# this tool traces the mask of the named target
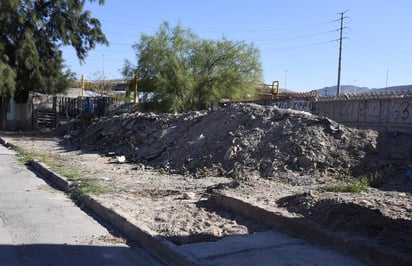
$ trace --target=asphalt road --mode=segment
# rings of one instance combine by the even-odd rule
[[[118,235],[108,226],[92,217],[76,206],[64,193],[52,188],[43,180],[18,162],[13,152],[0,144],[0,265],[120,265],[161,265],[158,261],[145,250],[136,244],[127,244],[123,241],[119,241]]]

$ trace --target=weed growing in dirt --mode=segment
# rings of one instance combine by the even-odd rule
[[[240,164],[239,163],[235,163],[232,169],[226,173],[226,176],[229,177],[233,178],[235,180],[240,180],[245,177],[245,171],[244,167]]]
[[[68,180],[72,182],[72,186],[70,190],[70,195],[74,198],[84,194],[92,194],[97,195],[110,192],[113,190],[108,187],[101,184],[98,180],[89,178],[83,175],[81,171],[75,168],[69,168],[61,158],[53,157],[47,154],[42,154],[31,152],[17,146],[16,150],[19,156],[19,161],[22,163],[27,164],[34,159],[44,163],[50,167],[53,171],[64,177]]]
[[[376,171],[370,175],[368,179],[369,181],[370,186],[373,187],[377,187],[383,183],[383,178],[381,174],[377,171]]]
[[[69,180],[73,182],[71,184],[69,193],[72,199],[76,201],[82,196],[89,194],[98,195],[111,192],[113,191],[112,189],[99,183],[97,180],[88,178],[78,177],[77,178]]]
[[[166,174],[166,170],[164,168],[160,168],[159,171],[160,176],[161,175],[165,175]]]
[[[324,187],[323,188],[325,191],[332,192],[357,193],[367,190],[369,186],[369,182],[367,178],[366,177],[362,177],[362,178],[358,180],[352,178],[344,182],[338,183],[328,184]]]
[[[112,189],[108,187],[101,184],[98,180],[89,178],[83,175],[83,173],[77,169],[69,168],[60,162],[55,163],[51,162],[50,163],[44,162],[52,168],[52,170],[67,178],[68,180],[72,182],[71,187],[71,194],[77,195],[90,194],[97,195],[112,192]]]
[[[32,152],[30,152],[19,147],[16,147],[15,150],[17,152],[18,156],[18,160],[23,164],[28,164],[32,159],[36,159],[35,156],[36,155]]]

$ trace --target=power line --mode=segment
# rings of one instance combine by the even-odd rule
[[[224,32],[229,34],[232,33],[258,33],[273,32],[276,34],[287,34],[307,30],[308,28],[312,28],[325,25],[331,23],[332,21],[328,20],[330,21],[326,21],[310,24],[301,25],[284,27],[272,28],[263,29],[255,30],[232,30],[228,29],[217,30],[198,30],[198,32],[216,33],[220,33],[224,30]]]
[[[382,54],[377,53],[377,55],[374,55],[372,49],[371,51],[371,47],[363,47],[359,45],[355,47],[357,48],[352,50],[353,53],[357,53],[358,55],[362,56],[369,61],[373,60],[378,63],[382,64],[386,66],[391,66],[391,67],[402,71],[406,73],[411,73],[412,71],[412,70],[398,64],[394,64],[394,63],[385,59],[380,56],[378,56]]]
[[[145,25],[132,23],[119,21],[116,20],[100,19],[101,22],[105,22],[106,21],[112,23],[124,25],[139,27],[143,28],[156,29],[158,28],[158,26],[154,27],[155,26],[151,26]]]
[[[257,43],[262,44],[267,43],[271,43],[275,41],[284,41],[297,40],[309,38],[322,35],[325,35],[329,33],[335,32],[338,30],[330,30],[328,31],[320,32],[309,34],[293,36],[285,37],[279,37],[271,39],[267,39],[257,40]]]
[[[375,51],[380,56],[384,55],[399,62],[409,64],[410,60],[408,59],[410,58],[412,54],[395,47],[390,47],[386,44],[387,45],[383,45],[382,42],[379,42],[379,39],[363,39],[364,35],[359,33],[355,31],[352,31],[357,38],[353,39],[358,40],[363,43],[361,45],[367,46],[368,50]],[[396,52],[395,51],[399,53],[399,52],[403,54],[403,56],[401,55],[396,55],[392,52]]]
[[[222,33],[222,31],[228,34],[233,33],[258,33],[273,32],[278,35],[281,34],[286,34],[293,33],[301,31],[305,31],[309,28],[313,28],[329,24],[335,21],[333,20],[324,21],[310,24],[299,25],[274,28],[261,29],[257,30],[251,29],[253,30],[240,30],[232,29],[210,30],[209,29],[203,30],[197,30],[190,28],[192,30],[200,32],[215,33]],[[132,26],[140,28],[146,28],[155,30],[159,28],[159,26],[152,26],[133,23],[107,19],[101,19],[101,22],[108,22],[114,25],[114,24]],[[130,35],[130,32],[116,32],[110,31],[113,33],[124,35]],[[108,33],[109,31],[104,30]]]
[[[412,54],[410,51],[403,49],[398,46],[398,45],[403,42],[398,42],[395,44],[392,39],[385,38],[387,39],[383,40],[382,36],[378,36],[369,31],[363,30],[362,30],[360,26],[359,29],[363,31],[361,33],[351,29],[351,31],[361,39],[365,38],[365,42],[376,45],[378,48],[378,46],[382,49],[387,49],[388,47],[393,48],[389,50],[392,51],[396,51],[401,53],[407,56],[412,56]]]
[[[305,48],[321,45],[329,43],[335,42],[339,39],[335,40],[331,40],[323,41],[312,43],[302,45],[292,46],[288,46],[275,48],[269,49],[261,49],[261,51],[271,52],[274,51],[280,51],[296,49]]]

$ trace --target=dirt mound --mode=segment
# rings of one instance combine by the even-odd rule
[[[280,109],[276,107],[251,104],[237,104],[213,111],[193,112],[176,115],[133,112],[102,119],[93,123],[82,132],[72,130],[70,136],[71,141],[78,144],[80,148],[97,149],[103,152],[124,155],[129,162],[140,163],[165,170],[172,173],[191,174],[202,176],[223,174],[241,177],[243,173],[258,172],[260,176],[274,178],[293,171],[308,174],[315,173],[329,175],[348,175],[352,168],[360,163],[366,155],[371,153],[376,147],[377,132],[373,131],[359,130],[348,128],[327,118],[323,118],[304,112]]]

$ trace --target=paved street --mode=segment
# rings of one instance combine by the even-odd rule
[[[0,145],[0,265],[159,265],[159,262],[146,251],[137,245],[126,245],[122,239],[112,235],[106,227],[81,210],[63,193],[52,188],[42,179],[17,162],[14,152]]]

